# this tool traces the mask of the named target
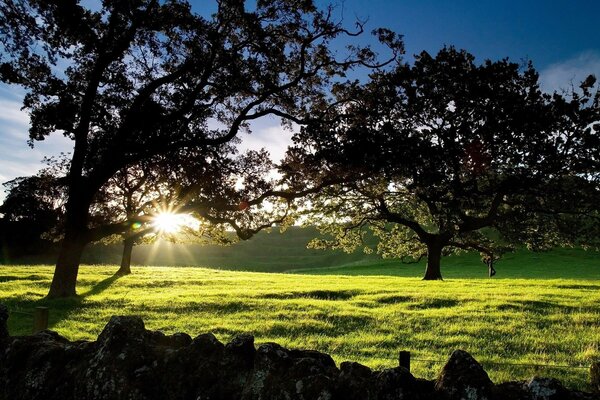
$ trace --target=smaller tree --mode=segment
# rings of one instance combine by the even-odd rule
[[[160,163],[156,162],[133,166],[116,174],[98,193],[90,208],[90,232],[95,233],[86,240],[94,241],[112,242],[118,237],[124,242],[124,249],[119,274],[130,273],[131,252],[134,242],[142,240],[146,242],[156,236],[156,230],[152,223],[152,216],[159,214],[158,205],[166,202],[168,190]],[[0,210],[4,214],[5,220],[23,224],[27,223],[35,227],[35,237],[40,237],[57,243],[63,239],[67,175],[69,160],[65,154],[59,157],[45,159],[47,166],[35,175],[27,177],[21,177],[6,183],[8,195]],[[105,230],[116,233],[112,236],[102,237]]]
[[[117,275],[131,274],[131,259],[133,247],[141,243],[151,243],[159,238],[174,242],[230,244],[238,239],[245,240],[262,230],[278,224],[287,224],[293,196],[277,190],[278,181],[272,176],[275,168],[266,149],[238,154],[235,145],[223,145],[218,148],[207,148],[199,155],[197,150],[188,150],[172,153],[167,158],[157,157],[119,171],[99,190],[90,207],[89,230],[84,240],[91,242],[113,243],[117,241],[124,243],[121,263]],[[19,178],[9,183],[9,195],[3,207],[9,220],[26,220],[39,229],[38,234],[57,242],[63,239],[65,189],[67,157],[46,160],[49,165],[35,176]],[[159,221],[180,220],[167,229]]]
[[[60,214],[59,210],[63,201],[60,181],[56,177],[44,172],[40,174],[28,177],[22,177],[16,178],[4,184],[7,192],[7,196],[0,207],[0,211],[6,219],[16,221],[30,221],[39,225],[41,230],[48,229],[57,224]]]
[[[61,219],[61,207],[65,200],[62,196],[64,183],[46,171],[37,175],[26,177],[20,177],[4,183],[7,195],[0,209],[2,228],[0,232],[0,241],[4,251],[4,256],[17,256],[35,254],[40,254],[52,250],[52,240],[49,234],[58,224]]]
[[[506,60],[475,64],[472,54],[445,47],[434,57],[425,52],[416,57],[415,65],[403,64],[391,71],[378,72],[366,85],[339,85],[336,92],[338,107],[314,110],[319,117],[305,127],[302,135],[295,135],[296,147],[288,153],[287,176],[291,186],[300,187],[314,185],[335,177],[339,182],[309,199],[313,210],[311,220],[334,239],[314,241],[312,246],[340,248],[350,251],[362,244],[366,232],[370,230],[378,239],[377,249],[383,256],[414,260],[428,257],[424,279],[442,279],[440,264],[443,255],[458,251],[477,250],[492,272],[494,261],[507,249],[523,244],[535,250],[558,245],[576,245],[597,243],[599,175],[600,94],[591,92],[596,80],[590,76],[582,86],[582,92],[549,95],[540,91],[537,73],[530,64],[524,67]]]
[[[203,154],[198,154],[198,150],[179,151],[170,155],[167,159],[157,158],[143,164],[131,167],[118,173],[101,189],[91,210],[91,221],[96,230],[113,230],[116,234],[102,240],[122,240],[124,245],[123,256],[118,274],[129,274],[132,249],[137,242],[149,243],[159,238],[174,242],[230,244],[237,239],[248,239],[261,230],[286,222],[289,208],[292,203],[281,199],[276,190],[277,181],[269,176],[275,168],[266,151],[250,151],[239,155],[235,146],[229,144],[203,150]]]
[[[90,212],[90,226],[99,229],[106,229],[116,225],[121,227],[120,231],[114,235],[101,238],[102,242],[123,241],[123,250],[120,267],[116,275],[126,275],[131,273],[131,261],[133,246],[142,242],[149,243],[157,238],[157,229],[152,223],[152,217],[160,212],[160,205],[166,203],[170,193],[170,189],[167,184],[167,179],[158,162],[145,162],[117,172],[100,190],[96,196]]]

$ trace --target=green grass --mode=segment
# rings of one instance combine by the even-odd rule
[[[327,267],[357,262],[372,262],[378,260],[378,256],[365,254],[361,252],[347,254],[341,251],[326,251],[306,248],[309,241],[320,235],[315,228],[307,228],[291,227],[283,233],[274,228],[271,232],[262,231],[248,240],[239,242],[229,246],[189,244],[175,244],[164,242],[151,245],[135,246],[132,257],[133,263],[138,265],[203,266],[208,266],[233,270],[248,270],[262,272],[283,272],[294,268],[321,267]],[[85,255],[86,262],[92,264],[106,263],[115,264],[120,263],[121,247],[117,246],[91,246]]]
[[[413,353],[413,374],[433,379],[451,351],[458,348],[467,350],[482,362],[493,380],[497,382],[540,375],[556,377],[569,387],[587,389],[588,370],[510,366],[497,366],[494,362],[589,366],[592,361],[600,359],[600,287],[597,252],[576,254],[560,251],[541,256],[549,259],[526,267],[521,262],[525,255],[516,253],[513,268],[507,259],[499,270],[501,279],[463,278],[472,274],[485,275],[485,269],[479,262],[463,269],[464,276],[460,278],[459,258],[446,260],[444,270],[446,281],[425,282],[413,276],[421,276],[421,266],[395,267],[385,262],[370,267],[359,265],[292,274],[240,272],[198,268],[152,267],[134,268],[133,275],[117,279],[111,276],[118,267],[81,267],[78,299],[44,301],[52,272],[48,266],[0,266],[0,301],[16,311],[29,311],[39,304],[51,307],[50,326],[69,339],[94,339],[112,315],[141,315],[149,329],[159,329],[169,333],[181,331],[194,335],[210,331],[224,342],[240,332],[253,333],[258,344],[273,341],[292,348],[310,348],[330,353],[336,361],[354,360],[375,368],[396,366],[398,350],[407,349]],[[32,321],[29,316],[13,312],[9,321],[9,329],[12,335],[29,333]],[[386,273],[409,274],[412,270],[411,277],[364,275]],[[563,276],[578,279],[537,279]],[[570,256],[579,261],[562,265]],[[416,359],[438,360],[443,362],[423,362]],[[520,273],[522,278],[507,279]]]
[[[587,279],[600,280],[600,252],[596,251],[568,248],[560,248],[545,252],[531,252],[523,249],[512,253],[507,253],[495,265],[497,272],[496,279],[510,278],[527,279]],[[419,277],[423,275],[425,266],[425,260],[415,264],[403,264],[396,260],[380,260],[364,260],[335,266],[320,268],[303,268],[290,270],[292,272],[306,274],[327,274],[334,275],[338,274],[358,276],[363,275],[380,275],[406,277]],[[442,274],[444,278],[462,279],[471,278],[486,278],[488,273],[487,266],[482,263],[478,253],[465,253],[458,255],[449,256],[442,259]]]

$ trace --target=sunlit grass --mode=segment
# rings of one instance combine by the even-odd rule
[[[589,366],[592,360],[600,360],[600,282],[596,280],[475,279],[450,279],[443,282],[424,282],[416,278],[381,276],[354,276],[275,274],[223,271],[198,268],[148,267],[133,268],[133,275],[116,279],[111,276],[118,267],[81,267],[78,299],[44,301],[53,268],[37,266],[25,267],[0,266],[0,301],[14,310],[29,311],[38,304],[50,306],[50,328],[71,339],[94,339],[112,315],[141,315],[149,329],[159,329],[169,333],[181,331],[194,335],[211,331],[223,342],[242,331],[255,335],[257,343],[275,341],[287,347],[316,349],[332,354],[336,361],[354,360],[375,368],[396,366],[398,350],[409,349],[415,359],[444,360],[453,349],[465,349],[483,363],[494,381],[525,379],[535,374],[556,377],[569,386],[586,389],[588,369],[565,369],[498,366],[485,363],[496,362]],[[13,335],[30,333],[31,316],[12,313],[8,327]],[[414,360],[413,371],[416,376],[433,378],[443,364]]]

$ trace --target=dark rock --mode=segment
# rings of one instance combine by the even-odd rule
[[[227,357],[233,364],[238,365],[242,368],[249,368],[253,367],[256,350],[254,346],[254,339],[253,335],[243,334],[237,336],[229,343],[225,346],[225,352]]]
[[[262,345],[257,349],[252,376],[244,390],[243,399],[331,399],[333,395],[335,382],[339,373],[331,356],[314,351],[288,350],[274,343],[268,343]]]
[[[435,384],[435,389],[439,392],[443,392],[448,395],[450,400],[469,400],[490,399],[493,384],[487,374],[479,363],[468,353],[462,350],[455,350],[442,370]]]
[[[357,380],[367,380],[371,378],[372,374],[372,370],[368,367],[356,362],[349,362],[347,361],[340,364],[340,377],[342,377]]]
[[[43,341],[53,342],[57,342],[63,344],[68,344],[72,343],[69,340],[58,333],[54,331],[50,330],[46,329],[48,330],[43,330],[35,333],[31,336],[34,338],[38,338],[42,340]]]
[[[596,362],[591,364],[590,371],[590,380],[592,388],[592,390],[596,392],[600,392],[600,362]]]
[[[417,398],[417,381],[409,371],[403,367],[397,367],[390,369],[386,369],[376,374],[375,379],[375,388],[376,398],[382,400],[392,400],[415,399]]]
[[[180,375],[180,382],[175,383],[184,394],[183,398],[217,399],[221,399],[221,392],[227,391],[227,387],[223,386],[224,381],[228,379],[229,371],[222,369],[222,362],[225,345],[218,340],[212,333],[206,333],[195,337],[190,345],[171,355],[167,368],[172,371],[172,375]]]
[[[100,334],[97,343],[99,347],[109,347],[114,350],[123,347],[125,344],[138,343],[142,342],[146,333],[144,324],[141,318],[133,316],[113,316]]]
[[[100,334],[85,370],[80,378],[85,384],[79,386],[78,394],[81,398],[94,399],[143,398],[147,394],[155,393],[158,388],[156,383],[160,381],[159,373],[156,369],[158,363],[154,353],[150,347],[153,335],[146,332],[142,318],[130,316],[113,316]]]
[[[191,336],[185,333],[176,333],[172,335],[167,337],[169,340],[169,344],[175,348],[179,348],[188,346],[192,343],[192,339]]]
[[[198,336],[192,340],[190,347],[192,352],[197,356],[212,357],[220,356],[222,353],[225,347],[212,333],[207,333]]]
[[[571,391],[568,397],[568,400],[600,400],[600,395],[596,393],[586,393],[578,391]]]
[[[89,358],[89,344],[81,342],[72,343],[55,332],[45,330],[28,337],[17,337],[10,340],[3,356],[2,364],[8,368],[2,370],[2,376],[0,380],[5,383],[0,398],[13,399],[65,399],[72,398],[75,392],[76,380],[75,376],[81,361]]]
[[[259,369],[263,371],[269,371],[288,367],[291,363],[291,359],[288,350],[275,343],[265,343],[258,348],[256,354],[254,365],[255,365],[255,369]]]
[[[338,386],[336,392],[336,397],[341,399],[356,400],[369,400],[375,398],[373,385],[372,384],[372,377],[373,373],[370,368],[355,362],[342,362],[340,365],[340,373],[338,381]]]
[[[527,388],[525,382],[506,382],[494,386],[492,390],[492,400],[504,400],[508,399],[513,400],[532,400],[531,394]]]
[[[418,378],[416,378],[415,391],[416,391],[415,395],[415,399],[430,400],[439,400],[439,396],[437,394],[435,390],[435,381]]]
[[[77,399],[96,400],[177,400],[181,399],[226,400],[404,400],[488,399],[493,400],[599,400],[599,395],[568,391],[555,379],[534,378],[528,382],[512,382],[494,386],[476,361],[467,353],[458,351],[453,354],[436,382],[417,379],[406,369],[401,367],[374,372],[359,363],[343,362],[339,371],[330,355],[308,350],[289,350],[273,343],[267,343],[255,349],[253,336],[240,334],[225,346],[213,334],[204,334],[193,339],[185,334],[168,335],[145,330],[142,320],[134,317],[113,317],[95,342],[71,342],[55,332],[46,330],[30,336],[16,337],[4,336],[0,353],[0,400],[73,400]]]
[[[292,358],[301,360],[304,359],[309,359],[313,361],[315,365],[325,369],[330,368],[336,368],[336,364],[330,355],[318,351],[310,350],[289,350],[289,353]]]
[[[568,399],[569,395],[567,391],[557,379],[534,377],[525,384],[533,400],[561,400]]]
[[[8,310],[6,306],[0,304],[0,342],[9,337],[8,327],[7,324],[9,316]]]
[[[181,349],[193,357],[188,363],[187,369],[181,374],[189,377],[193,395],[189,398],[212,399],[239,399],[252,378],[255,357],[254,338],[249,335],[241,335],[235,338],[225,346],[211,334],[203,334],[194,339],[189,349]],[[189,374],[190,370],[195,372]]]
[[[188,334],[182,333],[176,333],[170,336],[166,335],[162,332],[158,331],[150,331],[146,333],[149,335],[149,339],[157,346],[169,347],[178,348],[186,347],[192,343],[192,338]]]
[[[289,367],[290,362],[290,358],[286,349],[274,343],[267,343],[260,346],[255,353],[254,370],[243,391],[242,399],[250,399],[261,398],[263,392],[267,391],[272,392],[275,385],[271,382],[278,369],[285,370]]]

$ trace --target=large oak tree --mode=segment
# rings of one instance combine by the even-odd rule
[[[477,64],[470,53],[445,47],[435,57],[423,51],[412,64],[401,64],[392,71],[376,73],[366,85],[339,85],[336,91],[339,106],[314,111],[321,114],[296,137],[296,147],[289,152],[287,175],[291,186],[304,187],[334,176],[340,181],[310,199],[312,219],[326,233],[333,234],[333,240],[314,241],[313,246],[355,249],[370,229],[378,239],[378,250],[385,256],[417,260],[428,257],[424,279],[442,279],[440,263],[443,254],[464,250],[477,250],[490,265],[505,249],[524,244],[539,249],[560,245],[598,245],[600,190],[600,95],[593,91],[595,77],[588,78],[579,89],[565,94],[546,94],[539,89],[537,73],[531,65],[521,65],[505,60]]]
[[[103,0],[99,10],[87,8],[75,0],[5,0],[0,9],[0,77],[1,81],[22,86],[26,91],[24,106],[31,116],[30,137],[32,142],[53,134],[62,134],[72,139],[74,147],[69,167],[64,238],[49,293],[49,297],[74,296],[81,252],[90,239],[89,208],[99,190],[117,172],[148,158],[159,156],[168,158],[180,151],[221,145],[230,141],[252,121],[270,115],[292,121],[314,101],[324,101],[328,81],[356,64],[368,65],[374,62],[374,52],[356,47],[339,61],[328,47],[338,35],[354,35],[333,19],[331,8],[320,12],[310,0],[259,0],[251,9],[241,0],[219,0],[214,15],[206,17],[193,12],[189,4],[180,0]],[[393,43],[392,37],[382,30],[380,38]]]

